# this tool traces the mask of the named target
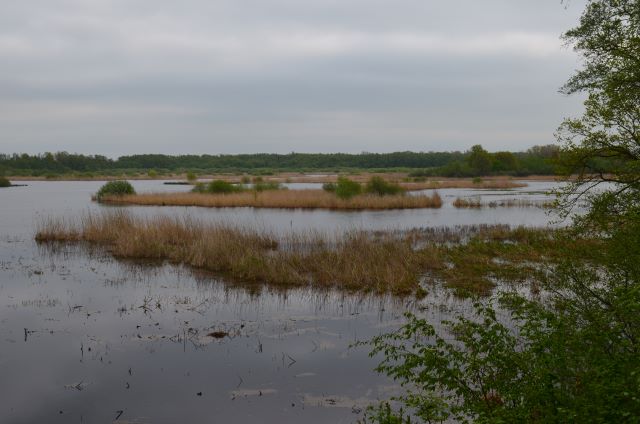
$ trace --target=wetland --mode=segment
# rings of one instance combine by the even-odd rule
[[[0,192],[0,307],[0,394],[3,398],[0,421],[10,423],[126,422],[145,423],[199,422],[357,422],[367,407],[400,392],[398,383],[373,371],[380,357],[369,357],[369,349],[354,343],[400,327],[408,310],[437,324],[473,307],[470,295],[483,297],[504,285],[535,292],[527,278],[545,258],[553,256],[550,240],[563,225],[541,207],[456,208],[453,204],[458,197],[485,201],[551,201],[548,191],[559,186],[556,182],[530,181],[509,189],[438,188],[443,206],[432,208],[354,211],[302,209],[113,205],[90,201],[103,183],[96,181],[29,181],[27,186]],[[192,187],[163,184],[162,180],[132,181],[137,193],[187,193]],[[321,189],[321,183],[285,183],[289,192]],[[415,193],[433,197],[435,192],[430,189]]]

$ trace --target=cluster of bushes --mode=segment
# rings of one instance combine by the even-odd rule
[[[323,184],[323,190],[334,193],[340,198],[345,199],[349,199],[357,195],[365,193],[382,196],[387,195],[395,195],[404,193],[404,190],[399,185],[389,182],[378,176],[374,176],[363,186],[362,184],[344,177],[339,177],[337,183],[327,183]]]
[[[440,176],[445,177],[469,177],[495,175],[525,176],[534,174],[547,175],[557,174],[558,170],[555,163],[559,156],[560,152],[557,146],[535,146],[525,152],[510,152],[504,151],[492,153],[488,152],[480,145],[475,145],[461,158],[453,160],[441,166],[415,170],[409,173],[410,177],[420,178]],[[607,164],[601,164],[606,168]]]
[[[135,191],[133,187],[128,181],[122,180],[116,180],[114,181],[110,181],[103,185],[96,194],[95,197],[98,200],[106,196],[121,196],[135,194]]]
[[[198,193],[219,194],[226,194],[235,193],[252,190],[258,192],[273,190],[280,190],[285,188],[281,184],[274,182],[264,182],[261,178],[256,178],[252,186],[248,186],[244,184],[235,184],[222,180],[214,180],[208,183],[197,183],[191,191]]]
[[[11,186],[11,183],[7,178],[3,177],[0,176],[0,188],[9,187]]]

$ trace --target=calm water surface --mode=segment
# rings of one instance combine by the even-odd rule
[[[369,358],[367,349],[349,347],[355,341],[397,328],[406,309],[418,311],[436,322],[454,311],[468,308],[468,303],[454,299],[444,290],[433,288],[427,298],[421,301],[300,289],[284,292],[262,287],[230,285],[210,275],[196,274],[180,267],[137,264],[115,261],[105,254],[65,245],[55,250],[40,248],[33,241],[35,224],[41,216],[78,216],[84,212],[108,208],[89,201],[103,182],[28,182],[29,186],[0,190],[0,400],[0,423],[202,423],[225,422],[271,423],[350,423],[359,419],[366,405],[394,394],[399,389],[392,381],[371,371],[379,358]],[[485,223],[505,223],[513,225],[545,225],[549,218],[542,208],[459,210],[450,205],[457,196],[480,196],[492,200],[517,196],[541,200],[554,184],[533,182],[529,187],[506,191],[438,190],[445,202],[442,209],[371,212],[290,211],[276,210],[126,207],[137,214],[185,214],[275,230],[317,229],[327,231],[351,228],[386,229]],[[185,191],[190,187],[163,185],[161,181],[134,181],[136,191]]]

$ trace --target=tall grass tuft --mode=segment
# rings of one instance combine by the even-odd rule
[[[0,176],[0,188],[11,187],[12,184],[11,184],[10,180],[4,177]]]

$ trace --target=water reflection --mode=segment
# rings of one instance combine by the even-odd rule
[[[35,182],[0,192],[0,398],[0,423],[100,423],[112,421],[150,423],[198,422],[265,422],[354,423],[368,403],[391,396],[398,389],[393,382],[372,372],[377,362],[364,348],[350,348],[353,342],[399,327],[406,309],[418,312],[435,323],[469,309],[469,303],[455,298],[443,288],[431,287],[427,298],[418,300],[299,288],[290,290],[226,283],[209,274],[157,263],[150,266],[112,260],[106,252],[62,245],[55,251],[41,251],[33,241],[34,223],[39,216],[77,216],[84,211],[103,209],[88,199],[100,186],[101,182]],[[448,202],[441,210],[390,211],[357,213],[234,209],[220,210],[193,208],[188,211],[195,216],[273,229],[331,230],[353,227],[375,229],[423,227],[462,224],[497,223],[541,225],[547,221],[543,210],[521,209],[474,211],[453,209]],[[165,186],[159,181],[134,181],[137,191],[188,190],[183,186]],[[129,208],[137,214],[186,213],[186,208]],[[444,199],[465,195],[469,190],[439,190]],[[484,191],[485,196],[510,196],[519,189],[508,192]],[[531,196],[542,196],[543,187],[535,187]]]

